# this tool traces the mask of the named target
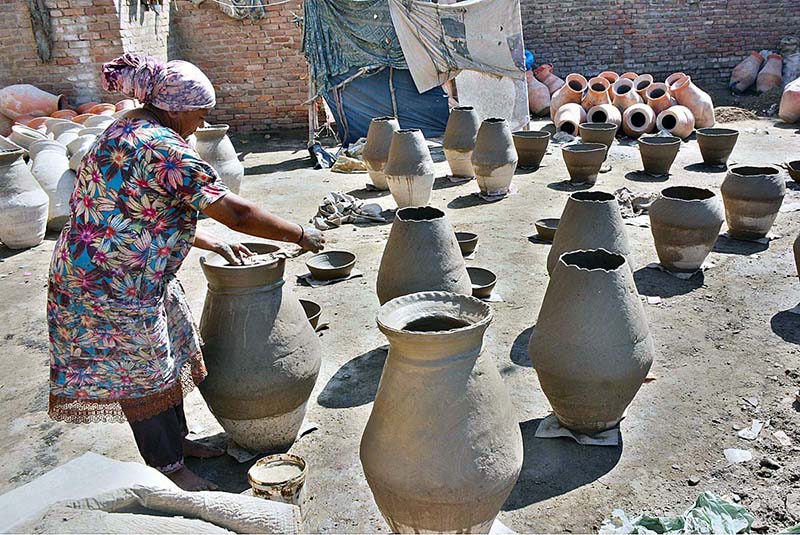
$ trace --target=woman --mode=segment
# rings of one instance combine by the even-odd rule
[[[183,465],[184,456],[214,456],[222,453],[186,440],[187,430],[182,405],[183,397],[206,376],[198,337],[181,288],[174,276],[192,246],[220,253],[234,264],[252,254],[243,246],[226,244],[196,228],[199,211],[237,231],[263,238],[299,244],[304,249],[316,252],[324,247],[324,239],[319,231],[289,222],[228,191],[215,172],[184,140],[200,126],[215,103],[215,91],[206,76],[195,65],[180,61],[164,63],[155,58],[127,54],[102,66],[103,88],[137,98],[145,105],[108,126],[81,163],[71,201],[71,218],[58,239],[51,263],[47,306],[51,357],[49,413],[53,419],[71,422],[128,421],[145,463],[158,469],[184,489],[204,489],[212,486]]]

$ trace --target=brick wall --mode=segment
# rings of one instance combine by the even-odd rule
[[[168,41],[170,29],[170,10],[168,6],[163,6],[160,12],[152,10],[144,10],[139,0],[115,0],[119,24],[119,28],[124,52],[137,52],[152,55],[165,60],[169,59],[168,54]]]

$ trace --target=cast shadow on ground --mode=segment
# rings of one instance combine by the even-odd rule
[[[253,166],[245,169],[245,176],[259,175],[280,172],[286,172],[304,169],[313,170],[313,163],[306,152],[299,157],[284,161]]]
[[[787,342],[800,345],[800,315],[794,314],[788,310],[784,310],[774,315],[770,321],[772,331],[777,335]]]
[[[360,406],[370,403],[374,400],[388,350],[384,347],[380,347],[354,358],[341,366],[325,386],[317,398],[317,403],[326,408],[347,408]]]
[[[513,343],[510,354],[511,361],[519,366],[526,367],[533,367],[528,352],[528,346],[529,340],[533,332],[535,325],[524,330],[518,335]]]
[[[670,177],[669,175],[658,176],[654,176],[647,173],[643,171],[632,171],[625,174],[625,179],[636,182],[655,182],[655,183],[668,181]]]
[[[566,180],[558,181],[547,184],[547,187],[552,190],[561,191],[573,192],[591,189],[595,185],[587,183],[579,184],[574,184]]]
[[[720,166],[710,165],[700,162],[702,163],[697,163],[691,164],[684,166],[684,170],[692,172],[709,173],[726,173],[728,169],[727,165],[725,166]]]
[[[777,128],[789,130],[795,130],[795,134],[800,134],[800,127],[799,129],[797,123],[793,123],[789,124],[782,121],[777,122],[772,125]]]
[[[228,454],[208,459],[186,458],[185,463],[188,468],[195,473],[218,486],[220,491],[238,493],[250,488],[247,477],[248,470],[262,455],[257,456],[248,462],[240,463]],[[201,439],[197,442],[225,449],[227,444],[227,436],[224,432]],[[272,454],[281,452],[268,452]]]
[[[490,204],[481,199],[476,195],[472,194],[460,195],[462,196],[457,197],[448,203],[447,207],[451,209],[459,209],[472,207],[481,205],[486,204]]]
[[[688,280],[679,279],[659,270],[645,267],[639,269],[634,272],[634,280],[639,294],[646,296],[657,296],[663,298],[673,297],[687,294],[703,285],[704,281],[704,274],[700,272],[696,274]]]
[[[581,446],[569,438],[539,439],[534,436],[541,419],[534,419],[519,423],[522,435],[524,456],[522,470],[515,487],[501,510],[508,511],[517,510],[565,493],[593,482],[613,469],[621,458],[623,443],[616,447]]]
[[[363,188],[351,190],[345,193],[358,199],[365,200],[373,199],[378,198],[385,197],[390,194],[390,190],[376,190],[368,189],[365,187]]]
[[[797,182],[793,180],[789,180],[787,181],[786,182],[786,188],[789,190],[796,191],[800,191],[800,183]]]
[[[769,243],[759,243],[734,239],[726,236],[720,235],[717,240],[714,246],[713,251],[717,253],[743,255],[747,256],[767,250],[769,247]]]
[[[447,175],[443,176],[439,176],[435,178],[434,183],[432,189],[435,190],[446,189],[463,185],[471,181],[467,180],[459,182],[453,182],[449,179]]]

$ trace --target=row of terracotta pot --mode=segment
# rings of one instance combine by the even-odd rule
[[[782,86],[782,56],[775,54],[769,54],[766,59],[758,52],[752,51],[750,55],[737,65],[732,71],[729,86],[733,91],[744,92],[755,83],[757,93],[763,93]]]

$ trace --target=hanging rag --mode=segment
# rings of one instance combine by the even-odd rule
[[[241,20],[245,19],[260,20],[266,16],[266,8],[267,0],[223,0],[217,3],[221,10],[227,15],[233,18]]]

